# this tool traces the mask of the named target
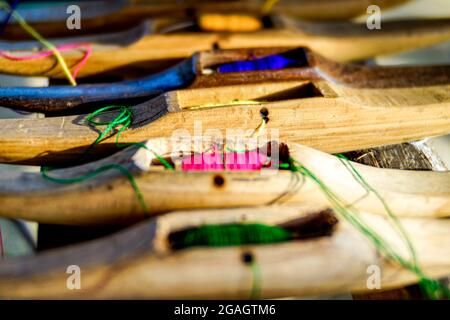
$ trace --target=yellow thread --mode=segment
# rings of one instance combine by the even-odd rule
[[[250,138],[253,138],[261,136],[263,131],[265,130],[266,126],[266,120],[264,119],[263,118],[261,124],[257,127],[251,135]]]
[[[263,14],[267,14],[271,11],[273,7],[279,0],[266,0],[261,10]]]
[[[213,108],[229,106],[238,105],[256,105],[265,103],[266,102],[251,100],[237,100],[237,99],[229,102],[223,103],[215,103],[217,104],[212,103],[194,106],[186,107],[182,108],[192,110],[208,108]]]
[[[199,19],[199,24],[203,30],[221,32],[225,31],[228,32],[247,32],[259,30],[263,27],[262,22],[257,18],[250,15],[238,14],[202,14]]]
[[[51,43],[45,39],[32,27],[14,10],[12,10],[10,6],[2,0],[0,3],[0,8],[1,8],[10,12],[14,18],[20,25],[24,30],[46,47],[53,52],[65,75],[69,81],[72,86],[76,86],[77,84],[70,71],[66,63],[60,53],[58,49]]]

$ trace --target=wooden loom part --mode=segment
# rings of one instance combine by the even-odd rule
[[[236,1],[227,1],[223,2],[217,1],[213,3],[194,1],[181,3],[177,1],[168,2],[167,0],[157,3],[140,3],[136,1],[130,1],[126,2],[120,0],[116,1],[108,1],[108,4],[90,4],[83,1],[78,3],[74,0],[72,4],[78,5],[85,16],[83,20],[83,28],[71,30],[72,34],[80,35],[93,32],[98,33],[114,30],[120,30],[131,26],[137,21],[168,16],[179,18],[193,17],[192,15],[200,16],[204,13],[210,13],[225,14],[237,12],[259,16],[263,5],[263,1],[248,1],[244,3]],[[338,20],[348,19],[366,12],[367,4],[357,0],[334,0],[320,1],[304,0],[300,2],[284,0],[273,8],[270,13],[277,14],[286,13],[297,18],[317,21]],[[56,37],[65,36],[66,23],[67,16],[66,8],[63,4],[59,9],[51,9],[51,19],[48,15],[48,11],[44,8],[36,12],[36,8],[27,11],[23,7],[21,12],[37,31],[47,37]],[[3,36],[9,39],[26,39],[22,29],[14,24],[9,24]],[[372,4],[377,5],[383,9],[407,2],[409,0],[373,0]]]
[[[125,103],[129,104],[136,99],[147,99],[170,90],[186,87],[193,88],[203,88],[255,83],[263,83],[299,80],[324,81],[336,85],[357,88],[400,88],[442,85],[450,83],[450,66],[410,67],[373,67],[347,63],[343,64],[331,61],[305,48],[258,48],[256,49],[216,50],[197,54],[172,67],[158,73],[142,78],[117,82],[113,84],[100,84],[43,88],[6,88],[0,89],[0,102],[2,106],[28,111],[41,112],[48,114],[61,114],[80,113],[91,108],[93,104],[105,104],[105,100],[114,102],[114,104]],[[222,73],[213,70],[220,64],[269,56],[278,55],[293,55],[298,66],[285,68],[277,70],[269,70]]]
[[[194,140],[182,138],[174,139],[152,139],[145,144],[152,152],[138,146],[130,147],[108,158],[76,167],[49,171],[49,175],[56,178],[77,178],[111,163],[120,164],[133,174],[149,210],[147,214],[137,200],[135,190],[130,186],[130,182],[121,172],[110,170],[94,178],[75,184],[60,184],[46,180],[38,173],[7,173],[1,177],[0,212],[3,216],[49,223],[68,224],[88,224],[127,223],[143,219],[148,216],[183,209],[219,208],[266,205],[270,204],[314,202],[320,205],[329,205],[322,190],[308,179],[287,170],[257,172],[197,172],[161,171],[154,153],[170,159],[173,154],[177,157],[190,155],[192,151],[208,150],[213,140],[206,138],[199,146]],[[362,176],[381,193],[397,215],[417,217],[445,217],[449,215],[450,187],[449,172],[431,172],[382,169],[361,165],[356,165]],[[361,210],[385,215],[384,209],[374,196],[367,196],[367,191],[353,179],[349,170],[335,157],[300,145],[288,143],[290,154],[318,176],[334,191],[349,203],[354,203]],[[98,201],[108,194],[108,201]]]
[[[380,266],[384,289],[412,283],[417,280],[413,274],[379,256],[373,246],[358,232],[342,220],[334,231],[328,236],[269,245],[252,245],[243,247],[205,248],[194,248],[176,251],[171,250],[166,240],[168,235],[175,231],[208,223],[248,223],[253,221],[270,224],[284,224],[297,219],[306,219],[320,208],[305,204],[300,206],[174,212],[139,225],[111,236],[84,244],[46,252],[37,256],[4,260],[0,266],[0,296],[12,298],[102,299],[121,298],[150,298],[167,299],[208,298],[249,299],[253,281],[251,269],[242,260],[243,254],[252,255],[262,271],[261,285],[262,289],[260,298],[272,298],[290,296],[305,296],[336,293],[346,291],[366,291],[367,267],[372,264]],[[448,220],[414,219],[404,218],[402,222],[415,241],[421,264],[427,273],[436,277],[446,275],[449,269],[448,246],[439,245],[448,237]],[[83,285],[81,290],[66,290],[67,275],[62,271],[74,258],[83,271]],[[379,232],[385,234],[400,250],[402,241],[381,217],[364,212],[363,217]],[[334,261],[340,268],[330,268],[330,261]],[[277,272],[281,266],[286,272]]]
[[[165,61],[176,61],[186,58],[199,51],[211,50],[218,47],[224,49],[270,47],[297,47],[306,46],[327,58],[341,62],[367,59],[380,55],[415,49],[432,45],[450,39],[450,20],[443,20],[388,22],[383,23],[383,29],[375,31],[368,30],[365,24],[359,24],[344,22],[323,24],[306,22],[285,28],[264,29],[256,32],[230,33],[198,33],[190,32],[167,34],[150,34],[127,46],[94,44],[93,52],[89,60],[80,72],[79,77],[89,76],[134,64],[145,63],[148,67],[153,63],[153,68]],[[0,71],[4,73],[11,73],[25,75],[63,76],[61,72],[55,73],[55,62],[53,57],[49,57],[36,61],[24,61],[11,65],[7,59],[0,59]],[[68,65],[75,65],[82,57],[82,52],[64,52],[63,56]],[[13,55],[21,52],[8,52]]]
[[[146,139],[172,135],[174,128],[187,130],[192,134],[199,129],[198,116],[202,117],[201,130],[215,129],[222,130],[221,134],[225,135],[227,129],[253,129],[260,124],[260,110],[265,107],[269,113],[268,133],[273,128],[279,130],[280,139],[303,144],[330,153],[344,152],[365,148],[411,141],[431,136],[446,134],[450,131],[450,121],[448,95],[448,85],[416,88],[364,89],[347,88],[323,82],[297,81],[287,81],[263,85],[255,84],[218,87],[213,90],[208,88],[181,90],[170,92],[157,98],[132,107],[133,119],[132,126],[119,136],[122,143],[146,141]],[[8,119],[0,120],[0,158],[1,162],[40,165],[52,165],[77,161],[95,139],[102,127],[91,127],[86,124],[86,115],[24,120]],[[113,135],[103,141],[90,152],[87,160],[105,156],[117,151]],[[274,101],[260,104],[231,103],[234,99],[247,100]],[[111,121],[118,114],[114,112],[109,112],[100,118]],[[217,104],[222,107],[195,109],[207,103]],[[427,126],[418,126],[424,122]]]
[[[110,223],[127,224],[155,214],[149,223],[99,241],[20,260],[12,260],[0,265],[0,296],[16,298],[234,298],[249,298],[252,282],[256,281],[243,257],[256,258],[266,270],[261,275],[264,285],[260,297],[304,296],[349,291],[366,294],[367,264],[380,265],[383,273],[383,290],[417,282],[413,274],[387,261],[350,226],[344,222],[329,236],[280,244],[217,249],[195,248],[179,251],[171,250],[166,238],[171,231],[205,223],[220,223],[261,221],[270,224],[291,224],[299,219],[308,219],[330,206],[320,191],[298,175],[282,170],[272,178],[253,172],[201,172],[197,174],[179,172],[180,157],[185,156],[178,151],[174,172],[162,172],[160,158],[134,146],[97,162],[48,173],[57,177],[75,177],[110,162],[117,162],[135,175],[137,183],[144,186],[145,201],[150,203],[150,212],[144,212],[128,179],[117,172],[107,172],[94,179],[67,185],[51,183],[38,174],[7,174],[0,179],[0,206],[8,216],[30,218],[40,215],[38,219],[43,222],[83,225]],[[404,23],[389,23],[379,39],[360,42],[359,32],[347,23],[320,24],[298,23],[285,16],[277,21],[280,33],[293,30],[308,37],[317,52],[325,52],[326,57],[307,49],[292,47],[283,42],[279,48],[253,46],[256,38],[241,31],[234,40],[229,33],[217,33],[219,40],[232,41],[252,41],[250,48],[201,52],[185,64],[193,66],[189,77],[170,72],[181,79],[175,87],[162,87],[144,94],[154,95],[188,85],[188,89],[169,92],[139,105],[132,102],[133,124],[118,141],[133,142],[155,137],[146,144],[167,156],[167,140],[158,137],[170,135],[169,127],[195,128],[195,114],[206,118],[207,128],[227,129],[229,124],[222,121],[231,117],[231,124],[254,129],[262,113],[269,122],[267,130],[282,128],[282,142],[286,139],[295,157],[315,172],[341,196],[361,209],[360,215],[398,245],[401,240],[386,229],[383,206],[373,197],[368,197],[336,158],[297,144],[301,142],[328,152],[354,151],[347,155],[374,166],[384,166],[421,170],[429,167],[421,157],[403,161],[409,145],[389,145],[449,132],[448,94],[450,67],[377,67],[333,61],[326,58],[348,60],[384,52],[383,45],[396,44],[388,50],[396,51],[438,42],[449,37],[445,20],[442,34],[434,33],[436,25],[430,21],[419,27],[424,33],[402,36],[396,28]],[[448,172],[413,172],[356,166],[399,215],[416,244],[427,275],[436,278],[448,275],[448,246],[444,246],[449,229],[445,219],[432,219],[448,217],[450,189]],[[80,156],[101,129],[90,127],[90,134],[85,129],[86,114],[75,117],[59,117],[40,122],[4,121],[5,129],[0,145],[5,147],[5,162],[47,165],[91,161],[117,152],[112,135],[81,161]],[[49,95],[47,100],[26,93],[21,98],[19,89],[16,96],[2,97],[2,101],[22,109],[43,108],[53,115],[89,111],[95,101],[103,103],[107,95],[85,96],[85,102],[67,95],[58,100]],[[217,64],[272,54],[284,54],[290,51],[302,52],[308,57],[305,66],[277,70],[222,74],[216,71]],[[65,292],[66,275],[54,271],[69,257],[87,257],[80,262],[88,272],[88,286],[81,295]],[[127,73],[133,79],[133,67],[162,68],[181,58],[145,61],[133,58],[130,66],[125,60],[106,67],[104,75]],[[315,272],[278,274],[277,256],[293,271],[315,264]],[[342,259],[345,271],[329,272],[319,267],[327,261]],[[343,57],[335,58],[333,41],[344,35],[356,43],[340,41],[339,45],[345,47]],[[184,288],[165,286],[164,280],[171,270]],[[94,200],[111,195],[101,208]],[[196,17],[209,17],[209,10],[199,10]],[[55,141],[74,133],[79,135],[64,141]],[[52,68],[48,74],[59,78],[58,70]],[[225,44],[216,40],[211,47],[220,48]],[[100,118],[113,119],[117,113],[112,112]],[[384,155],[391,153],[400,158],[398,162]],[[323,127],[317,120],[324,115],[327,121]],[[149,286],[165,287],[163,291],[151,290]],[[204,290],[203,283],[214,284],[211,289]],[[228,210],[229,204],[246,208]],[[53,138],[43,129],[49,124]],[[44,27],[58,24],[37,22]],[[352,0],[343,0],[350,10]],[[84,204],[75,203],[82,197],[87,200]],[[357,44],[362,50],[357,52],[351,47]],[[91,70],[86,75],[98,75],[97,71]],[[32,212],[25,212],[21,206],[27,206]],[[192,189],[201,196],[194,199]],[[307,108],[316,108],[317,116]],[[56,218],[56,208],[63,214]],[[218,281],[217,273],[226,276]],[[198,270],[209,270],[199,276]],[[104,21],[97,25],[100,29],[105,25]],[[130,48],[138,42],[130,40]],[[348,137],[340,128],[348,129]],[[304,254],[300,262],[296,254]],[[119,286],[125,281],[125,291]],[[93,256],[94,251],[105,253]],[[186,147],[186,155],[193,150]]]

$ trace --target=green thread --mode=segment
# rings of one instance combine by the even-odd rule
[[[121,106],[113,106],[115,105],[101,108],[95,111],[86,117],[87,123],[93,126],[101,126],[105,125],[107,126],[104,130],[99,133],[99,135],[92,145],[87,149],[89,150],[94,147],[107,137],[108,133],[114,131],[117,127],[121,125],[121,128],[117,130],[115,142],[117,148],[123,148],[135,145],[145,149],[153,153],[156,157],[166,168],[170,170],[174,170],[174,167],[166,160],[158,154],[149,148],[142,142],[133,143],[119,143],[120,136],[122,132],[129,128],[133,121],[133,113],[129,107]],[[119,111],[119,115],[115,117],[112,121],[95,121],[94,118],[111,111]]]
[[[120,144],[119,140],[121,133],[132,125],[133,117],[132,111],[128,107],[120,106],[109,106],[98,109],[86,117],[86,122],[94,126],[107,126],[104,130],[100,132],[98,137],[90,146],[85,153],[86,154],[107,137],[108,134],[115,131],[118,126],[122,126],[117,130],[116,137],[116,144],[117,148],[122,148],[134,145],[152,152],[157,158],[167,169],[174,170],[173,166],[162,157],[149,148],[143,143],[130,143]],[[45,167],[41,167],[41,174],[44,179],[57,183],[66,184],[80,183],[90,179],[105,171],[112,170],[117,170],[127,177],[134,191],[139,202],[145,213],[149,213],[148,208],[145,203],[144,198],[131,172],[126,168],[118,164],[108,164],[98,168],[92,172],[86,174],[75,178],[58,178],[49,176],[48,173],[53,168]],[[115,117],[112,121],[96,121],[94,118],[103,114],[104,112],[119,110],[119,115]]]
[[[372,229],[358,216],[358,212],[355,207],[347,204],[341,199],[313,173],[292,157],[289,164],[280,164],[280,168],[289,168],[294,172],[301,174],[310,178],[317,184],[337,212],[374,243],[378,250],[385,254],[388,258],[398,263],[416,274],[419,279],[419,283],[426,294],[433,299],[444,297],[450,297],[450,290],[438,282],[425,276],[418,263],[415,250],[406,232],[398,219],[378,192],[372,187],[367,182],[345,156],[339,154],[338,157],[360,185],[364,187],[366,191],[371,192],[378,198],[383,205],[389,217],[399,231],[407,245],[411,255],[412,263],[406,260],[391,248],[389,244],[377,233]],[[245,244],[263,244],[287,241],[293,239],[293,234],[283,228],[258,224],[237,225],[231,224],[229,225],[207,225],[185,231],[184,236],[178,245],[184,248],[195,246],[208,246],[212,247],[233,246],[239,246]],[[148,147],[141,143],[119,144],[120,134],[132,124],[132,113],[129,108],[121,106],[110,106],[99,109],[87,117],[87,122],[95,126],[107,125],[106,129],[99,133],[98,137],[91,146],[92,147],[101,142],[111,131],[115,130],[117,126],[122,125],[116,135],[116,144],[118,148],[135,144],[152,152]],[[64,183],[75,183],[84,181],[91,178],[104,171],[111,169],[117,169],[127,176],[131,183],[142,206],[146,208],[142,195],[131,173],[120,165],[113,164],[101,167],[89,174],[76,178],[66,179],[52,178],[47,175],[48,168],[43,168],[42,173],[45,178],[55,182]],[[119,110],[119,115],[111,121],[94,121],[93,118],[107,111]],[[158,159],[168,168],[173,170],[172,166],[164,159],[155,153]],[[255,278],[256,272],[254,268],[260,268],[253,262],[252,268]],[[256,290],[257,284],[254,280],[252,295]]]
[[[400,255],[374,230],[361,219],[358,211],[353,205],[349,205],[335,194],[331,189],[312,172],[295,159],[290,158],[290,169],[294,172],[301,174],[309,178],[318,185],[336,212],[349,222],[373,243],[377,248],[381,252],[388,258],[416,274],[419,280],[419,284],[430,299],[437,299],[443,297],[450,297],[450,292],[448,288],[437,281],[426,277],[414,259],[412,263],[406,260]],[[359,172],[350,164],[351,168],[346,167],[355,175],[357,182],[361,183],[370,192],[375,190],[364,180]],[[378,197],[389,211],[388,215],[392,215],[391,219],[393,219],[401,226],[400,221],[390,209],[380,195],[375,191]],[[415,257],[415,253],[412,251],[412,257]],[[401,228],[403,231],[402,235],[407,233]],[[412,246],[411,241],[406,241]]]
[[[419,278],[419,284],[426,295],[431,298],[435,299],[446,296],[450,298],[450,292],[448,288],[442,285],[437,281],[426,277],[420,267],[416,251],[409,236],[398,218],[390,208],[387,203],[377,190],[372,187],[362,176],[358,170],[352,165],[348,158],[341,154],[336,155],[351,173],[357,182],[368,192],[374,194],[384,207],[385,211],[405,243],[411,256],[413,267]]]
[[[116,132],[116,145],[119,149],[123,146],[119,144],[119,140],[121,133],[129,127],[133,121],[132,112],[129,107],[121,106],[117,106],[114,105],[101,108],[88,115],[86,118],[87,123],[96,126],[101,126],[105,125],[107,126],[104,130],[100,132],[97,138],[91,146],[91,148],[95,147],[99,143],[106,138],[108,134],[115,130],[119,125],[123,126]],[[112,121],[95,121],[94,118],[100,116],[106,112],[115,111],[119,111],[119,115],[115,117]]]
[[[70,71],[64,59],[58,49],[41,35],[31,26],[30,26],[16,10],[12,10],[9,4],[4,1],[5,0],[0,0],[0,9],[8,11],[25,31],[37,40],[48,49],[53,52],[55,57],[60,65],[65,75],[69,81],[72,86],[76,86],[77,84]]]
[[[171,239],[172,247],[177,249],[181,249],[199,246],[208,247],[221,247],[277,243],[291,240],[295,238],[294,233],[278,226],[272,226],[256,223],[254,224],[245,224],[207,225],[182,231],[175,233],[176,237]],[[252,286],[250,295],[250,299],[257,299],[261,296],[262,282],[262,277],[260,267],[252,255],[251,261],[247,261],[252,274]]]
[[[250,266],[252,273],[252,288],[250,296],[251,301],[252,300],[257,300],[261,297],[262,283],[262,277],[260,267],[258,263],[255,260],[251,262]]]
[[[418,264],[417,254],[411,240],[408,235],[406,231],[403,227],[399,219],[390,208],[387,203],[377,190],[376,190],[364,179],[360,173],[351,163],[348,158],[341,154],[336,154],[337,158],[343,163],[350,172],[356,181],[368,192],[373,193],[382,204],[389,218],[394,224],[398,231],[402,236],[410,252],[414,264]]]
[[[90,179],[98,175],[103,172],[114,169],[118,171],[127,177],[135,193],[137,198],[145,213],[148,213],[148,209],[146,205],[142,194],[133,176],[128,169],[118,164],[109,164],[100,167],[93,171],[84,175],[74,178],[58,178],[49,176],[48,172],[52,169],[48,167],[41,167],[41,175],[46,179],[53,182],[61,184],[67,184],[80,183]]]
[[[238,246],[250,244],[267,244],[287,241],[294,238],[294,234],[283,228],[276,226],[270,226],[262,224],[229,224],[225,225],[206,225],[196,228],[185,230],[180,233],[180,237],[176,240],[175,246],[180,249],[198,246],[218,247],[233,246]]]

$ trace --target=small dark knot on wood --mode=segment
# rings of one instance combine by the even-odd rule
[[[265,107],[264,107],[260,109],[260,114],[263,120],[267,123],[269,120],[269,116],[268,118],[269,113],[268,109]]]
[[[242,255],[242,261],[243,263],[248,265],[252,263],[254,261],[254,257],[252,253],[250,252],[244,252]]]
[[[213,179],[214,185],[218,187],[222,187],[225,183],[225,182],[224,178],[220,175],[215,175]]]

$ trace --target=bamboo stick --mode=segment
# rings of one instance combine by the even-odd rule
[[[293,81],[284,83],[255,84],[202,89],[182,90],[171,92],[131,108],[133,115],[132,126],[120,135],[121,143],[138,142],[151,138],[171,135],[177,130],[186,130],[192,135],[225,135],[229,132],[254,130],[261,122],[260,110],[266,109],[270,120],[267,125],[267,133],[278,133],[280,139],[303,144],[330,153],[342,152],[415,140],[431,136],[450,133],[450,111],[448,99],[448,85],[416,88],[354,89],[322,82]],[[27,120],[8,119],[0,120],[0,162],[40,165],[51,165],[78,160],[105,127],[94,128],[86,124],[86,115]],[[105,156],[116,151],[114,136],[101,142],[89,155],[90,159]],[[260,104],[249,104],[245,102],[232,103],[234,99],[268,101]],[[101,116],[102,120],[111,120],[119,114],[112,112]],[[210,104],[225,105],[213,109]],[[197,108],[206,102],[210,107]]]
[[[284,48],[246,48],[208,51],[199,52],[196,64],[196,78],[190,88],[218,87],[228,85],[297,80],[321,80],[353,88],[396,88],[440,85],[450,83],[450,65],[430,66],[399,67],[393,66],[371,66],[353,63],[340,63],[327,59],[315,52],[306,48],[298,47]],[[218,66],[226,63],[264,58],[272,55],[282,55],[297,60],[300,66],[281,69],[221,73],[216,70]]]
[[[306,46],[327,58],[341,62],[371,58],[375,56],[420,48],[445,41],[450,39],[450,20],[384,22],[382,30],[369,30],[365,24],[357,24],[349,22],[330,23],[326,24],[303,22],[294,26],[269,29],[253,32],[246,32],[226,34],[222,33],[196,33],[152,34],[144,37],[135,43],[126,47],[110,45],[94,44],[92,55],[79,73],[79,77],[94,75],[127,66],[145,62],[147,66],[154,67],[164,61],[172,61],[186,58],[198,51],[211,50],[218,47],[223,49],[269,47],[295,47]],[[20,75],[43,75],[53,77],[62,77],[63,75],[55,63],[54,56],[41,59],[17,62],[13,63],[5,58],[0,59],[0,72],[5,73],[12,73]],[[69,67],[77,64],[83,56],[82,52],[66,52],[62,54]],[[21,52],[10,52],[10,54],[21,54]]]
[[[279,207],[175,212],[109,237],[73,247],[50,251],[37,256],[3,261],[0,265],[0,297],[16,299],[26,298],[87,299],[147,298],[156,299],[249,299],[255,280],[261,285],[260,298],[275,298],[289,296],[308,296],[353,291],[368,291],[368,266],[380,267],[381,290],[417,282],[415,275],[381,256],[367,239],[344,221],[340,222],[334,232],[329,236],[270,245],[251,245],[239,247],[212,248],[194,248],[177,251],[170,250],[167,245],[167,235],[174,231],[207,223],[240,223],[257,222],[269,224],[276,224],[311,215],[311,206],[306,205],[302,207]],[[448,275],[450,268],[450,246],[444,244],[449,242],[449,221],[425,219],[402,219],[403,224],[415,245],[421,266],[430,277],[440,277]],[[392,229],[385,218],[367,213],[363,213],[364,220],[406,257],[405,250],[401,239]],[[68,290],[66,285],[69,275],[64,272],[70,264],[81,267],[81,290]],[[251,255],[259,267],[261,279],[255,279],[250,266],[241,259],[244,254]]]
[[[133,174],[148,210],[141,205],[128,179],[119,170],[109,170],[93,178],[74,184],[62,184],[46,180],[38,173],[7,172],[0,178],[0,212],[2,216],[48,223],[80,225],[84,224],[127,223],[174,210],[258,206],[275,204],[312,202],[322,206],[330,205],[323,191],[310,179],[286,170],[267,169],[262,171],[181,172],[179,163],[175,163],[176,171],[162,171],[155,154],[165,157],[169,161],[178,161],[194,152],[199,153],[210,150],[217,140],[205,139],[201,140],[180,137],[154,140],[146,142],[147,149],[134,146],[102,160],[88,164],[66,169],[53,170],[48,173],[51,177],[62,179],[81,177],[111,163],[121,165]],[[450,191],[449,172],[431,172],[384,169],[354,164],[361,174],[382,196],[395,213],[400,216],[425,217],[445,217],[449,215]],[[289,143],[289,154],[310,170],[332,190],[348,203],[354,203],[357,208],[374,213],[386,214],[385,208],[375,195],[369,193],[355,180],[350,171],[338,158],[297,144]],[[238,149],[238,145],[233,144],[234,139],[228,139],[226,144],[232,149]],[[280,161],[285,161],[286,155],[280,148]],[[260,140],[261,148],[269,148]]]
[[[302,19],[322,21],[333,20],[346,20],[365,13],[369,4],[363,1],[355,0],[337,0],[315,1],[311,0],[293,1],[283,1],[278,3],[267,12],[263,12],[264,1],[199,1],[162,1],[143,2],[131,1],[126,2],[118,0],[119,1],[107,1],[108,5],[86,3],[73,1],[71,5],[78,5],[83,13],[82,28],[70,30],[70,35],[103,32],[129,27],[135,22],[150,18],[158,18],[166,16],[184,18],[193,14],[199,16],[205,13],[231,14],[236,13],[254,15],[258,17],[263,14],[288,14],[298,19]],[[23,4],[19,12],[41,33],[47,37],[62,37],[67,36],[67,6],[63,4],[57,4],[47,8],[26,8]],[[26,38],[21,28],[14,24],[9,24],[3,36],[12,39]],[[382,8],[387,8],[407,2],[409,0],[372,0],[370,4],[377,5]]]
[[[75,87],[69,86],[55,86],[48,88],[0,88],[0,105],[11,108],[32,112],[43,112],[50,115],[84,113],[86,109],[92,108],[93,103],[105,103],[113,100],[115,104],[122,103],[129,103],[133,99],[148,99],[171,90],[185,87],[194,88],[205,88],[258,83],[266,86],[273,82],[282,82],[298,80],[324,81],[336,85],[340,85],[353,88],[372,88],[370,89],[421,87],[441,85],[446,85],[450,83],[450,66],[408,67],[378,67],[347,63],[337,63],[329,60],[306,48],[258,48],[254,49],[218,50],[196,54],[180,63],[156,74],[137,79],[123,81],[112,84],[86,84]],[[218,72],[217,67],[225,63],[262,58],[280,54],[295,61],[296,65],[281,69],[238,72]]]

